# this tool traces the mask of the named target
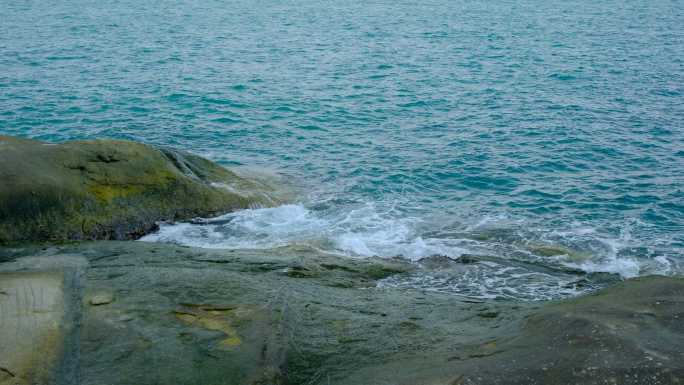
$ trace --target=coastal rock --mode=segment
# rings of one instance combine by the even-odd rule
[[[280,248],[265,250],[208,250],[153,243],[100,241],[59,245],[48,248],[29,246],[0,249],[0,288],[4,278],[22,274],[45,274],[31,269],[44,269],[63,274],[78,267],[80,272],[65,279],[60,292],[79,292],[86,299],[97,293],[116,293],[116,300],[105,306],[81,306],[72,319],[79,332],[57,362],[75,362],[81,384],[267,384],[271,385],[326,384],[350,385],[507,384],[677,384],[684,374],[684,279],[657,276],[631,279],[583,297],[552,302],[532,302],[489,300],[474,301],[446,293],[377,286],[378,280],[388,276],[421,273],[423,267],[398,260],[351,259],[302,248]],[[8,331],[0,336],[3,357],[18,356],[9,340],[15,337]],[[67,372],[52,371],[53,383],[73,383]],[[283,274],[283,271],[310,271],[305,277]],[[64,301],[78,305],[82,300]]]
[[[0,136],[0,233],[0,243],[27,241],[48,241],[108,239],[134,239],[155,229],[157,222],[189,219],[198,216],[210,216],[256,205],[266,205],[273,203],[268,194],[268,188],[260,183],[245,179],[203,158],[173,149],[157,148],[136,142],[108,140],[70,142],[55,144],[4,136]]]
[[[0,384],[4,385],[37,384],[48,383],[53,374],[61,355],[64,339],[65,297],[63,289],[63,276],[61,272],[46,273],[40,272],[0,274]]]
[[[113,302],[114,301],[114,297],[112,293],[106,292],[100,292],[91,296],[88,301],[90,305],[95,306],[97,306],[109,304]]]

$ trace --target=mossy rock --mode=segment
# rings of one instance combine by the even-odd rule
[[[248,207],[272,203],[264,185],[242,178],[214,163],[189,153],[127,141],[106,140],[69,142],[58,144],[0,136],[0,243],[28,241],[53,241],[95,239],[134,239],[153,230],[158,221],[182,220],[200,216],[210,216]]]

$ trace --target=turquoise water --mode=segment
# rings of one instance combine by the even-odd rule
[[[184,148],[232,167],[245,166],[278,175],[300,189],[297,198],[285,206],[234,213],[211,223],[167,226],[147,240],[168,241],[207,247],[267,247],[305,245],[355,257],[400,255],[417,261],[436,254],[455,258],[467,253],[488,258],[464,272],[415,277],[386,284],[416,286],[480,296],[507,296],[542,299],[581,291],[575,270],[615,273],[625,277],[655,273],[680,274],[684,265],[684,4],[680,1],[423,1],[122,1],[106,3],[90,1],[0,2],[0,133],[52,140],[116,137]]]

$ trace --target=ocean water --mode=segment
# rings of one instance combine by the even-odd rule
[[[194,223],[167,225],[144,240],[220,248],[313,247],[352,258],[403,257],[425,265],[427,273],[391,278],[381,285],[419,288],[487,298],[547,299],[579,294],[613,278],[655,274],[682,274],[684,263],[684,2],[672,0],[638,1],[475,1],[463,0],[383,1],[168,0],[102,2],[91,0],[17,2],[0,0],[0,133],[54,141],[93,138],[126,138],[185,149],[248,173],[255,171],[298,191],[295,197],[281,206],[248,210]],[[477,262],[447,267],[434,262],[436,255],[450,257],[473,256]]]

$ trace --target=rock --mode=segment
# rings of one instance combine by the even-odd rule
[[[461,256],[456,260],[459,262],[465,264],[473,264],[479,262],[479,261],[476,256],[466,254]]]
[[[113,294],[106,292],[100,292],[90,297],[89,301],[90,305],[96,306],[108,304],[112,303],[114,300]]]
[[[552,384],[566,384],[568,378],[572,378],[574,383],[591,384],[602,384],[611,381],[620,384],[679,384],[684,375],[684,280],[680,278],[651,276],[633,279],[615,285],[592,295],[571,299],[546,306],[527,319],[520,335],[509,343],[505,348],[516,352],[516,359],[522,361],[527,368],[543,368],[544,374],[539,373],[537,383]],[[519,375],[516,383],[526,383],[525,376]]]
[[[575,262],[579,262],[585,260],[590,257],[590,254],[576,250],[571,249],[561,245],[558,245],[539,243],[526,244],[526,248],[532,253],[542,257],[564,257]]]
[[[39,384],[49,382],[60,356],[64,338],[62,325],[65,309],[65,301],[62,284],[64,279],[61,273],[48,273],[33,272],[29,273],[0,273],[0,384]]]
[[[656,384],[680,384],[684,374],[684,328],[681,320],[684,316],[684,279],[654,276],[628,280],[591,295],[563,301],[542,303],[538,310],[523,302],[521,308],[498,308],[499,316],[490,322],[503,318],[508,320],[500,328],[478,333],[481,343],[463,343],[457,331],[431,346],[426,354],[421,354],[415,341],[408,348],[412,353],[397,355],[378,364],[358,369],[334,383],[347,384],[451,384],[454,378],[459,379],[459,384],[550,384],[629,384],[633,385]],[[460,322],[461,329],[477,332],[468,322]],[[440,323],[430,323],[433,333],[441,328]],[[444,311],[436,307],[432,311]],[[444,345],[455,346],[451,350]]]
[[[0,264],[0,287],[6,292],[20,281],[1,286],[3,276],[47,274],[30,271],[32,266],[66,272],[78,266],[81,272],[61,281],[61,293],[80,289],[86,299],[99,293],[117,293],[117,298],[106,306],[74,307],[79,317],[63,318],[78,328],[68,350],[57,350],[59,362],[76,362],[80,384],[263,384],[276,385],[319,384],[357,385],[476,384],[677,384],[684,371],[684,278],[650,277],[628,280],[588,296],[556,302],[530,302],[483,300],[481,305],[444,293],[376,286],[387,274],[421,274],[421,266],[399,261],[359,260],[323,254],[313,250],[285,248],[266,250],[207,250],[151,243],[99,241],[59,245],[45,250],[28,246],[0,249],[0,259],[11,260]],[[3,357],[18,357],[22,349],[15,347],[15,323],[0,328],[0,365],[18,374],[20,365],[4,363]],[[54,383],[71,383],[72,377],[60,370],[50,372]],[[314,274],[302,277],[283,274],[283,269],[294,266]]]
[[[302,266],[290,266],[283,270],[283,274],[289,277],[296,278],[311,278],[316,276],[316,272],[312,270]]]
[[[127,141],[106,140],[71,142],[53,144],[4,136],[0,137],[0,243],[28,241],[55,241],[89,239],[134,239],[154,230],[157,222],[189,219],[198,216],[211,216],[254,205],[274,203],[268,195],[268,187],[256,182],[247,180],[203,158],[184,152]]]
[[[495,311],[484,311],[477,314],[479,317],[486,318],[495,318],[499,316],[499,312]]]
[[[177,319],[189,325],[199,327],[206,329],[219,331],[223,333],[223,338],[215,345],[223,349],[236,347],[242,344],[242,340],[235,329],[231,324],[236,321],[231,321],[231,318],[236,318],[235,314],[239,314],[239,310],[234,306],[218,306],[196,305],[185,305],[182,309],[174,312]]]

